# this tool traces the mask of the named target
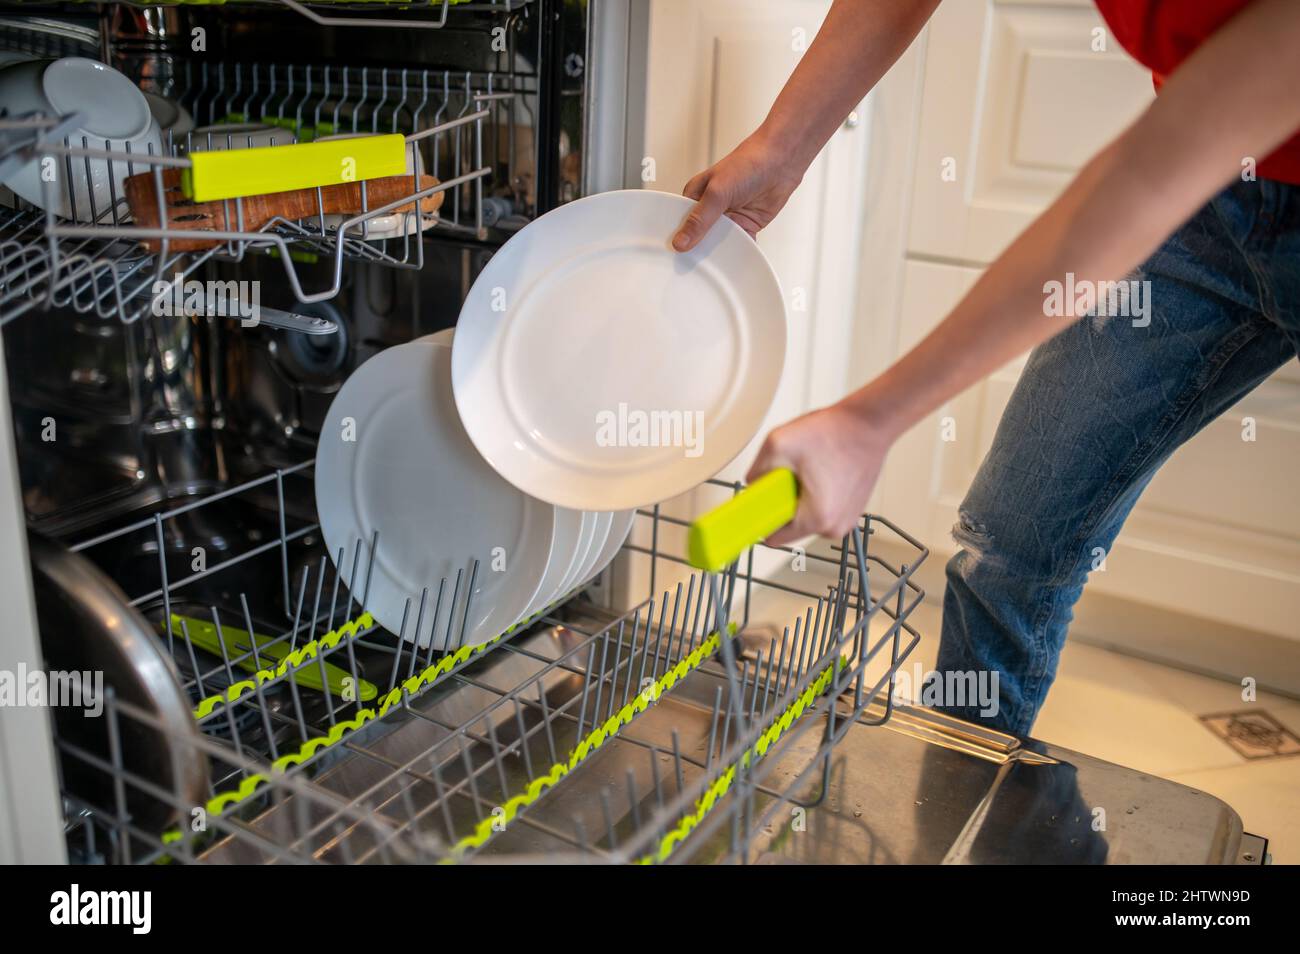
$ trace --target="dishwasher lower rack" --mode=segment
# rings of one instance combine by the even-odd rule
[[[318,526],[285,509],[311,471],[308,462],[96,535],[74,547],[113,568],[115,548],[156,560],[156,580],[139,573],[124,581],[133,604],[153,620],[179,663],[198,731],[177,733],[152,714],[108,696],[109,737],[163,739],[173,766],[198,757],[210,766],[203,798],[138,773],[119,745],[105,757],[58,742],[65,766],[80,759],[110,780],[108,804],[91,804],[80,792],[64,791],[73,860],[123,862],[462,862],[503,860],[613,863],[750,860],[753,840],[783,812],[809,807],[807,792],[823,789],[833,749],[853,725],[890,718],[894,676],[920,638],[907,619],[924,595],[911,576],[929,551],[886,519],[868,515],[836,552],[781,551],[759,544],[720,576],[690,574],[675,548],[685,524],[656,507],[639,512],[633,534],[610,573],[650,572],[650,593],[625,612],[610,611],[576,596],[481,647],[460,645],[457,624],[467,616],[476,566],[411,596],[408,615],[416,633],[437,627],[453,650],[441,654],[392,638],[365,615],[365,579],[382,539],[330,562],[321,549]],[[246,547],[187,575],[176,564],[200,533],[223,532],[228,544],[253,511],[275,532],[249,532]],[[148,828],[136,816],[140,797],[172,807],[167,828]],[[375,694],[341,691],[326,666],[360,686],[373,681]],[[189,626],[210,618],[219,646],[204,642]],[[909,557],[897,566],[881,555],[884,536]],[[242,631],[277,634],[240,654]],[[739,485],[710,482],[717,500]],[[799,574],[772,572],[771,564],[798,564]],[[256,653],[257,676],[238,672]],[[128,547],[132,537],[154,545]]]

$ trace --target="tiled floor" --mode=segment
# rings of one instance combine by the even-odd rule
[[[1035,736],[1105,759],[1175,780],[1221,798],[1239,812],[1248,831],[1268,837],[1274,863],[1300,863],[1300,756],[1247,760],[1200,723],[1200,715],[1257,708],[1267,711],[1294,733],[1300,734],[1300,702],[1263,693],[1253,703],[1242,702],[1240,686],[1081,644],[1066,644],[1057,681],[1035,727]]]
[[[1200,715],[1254,708],[1264,709],[1295,734],[1300,735],[1300,701],[1261,692],[1255,703],[1242,702],[1240,686],[1077,642],[1069,642],[1062,656],[1058,677],[1033,731],[1036,737],[1077,751],[1185,784],[1221,798],[1241,815],[1246,830],[1269,838],[1274,863],[1300,863],[1300,756],[1247,760],[1200,722]],[[932,598],[914,612],[910,620],[923,636],[914,657],[927,671],[934,665],[941,612]],[[777,594],[755,609],[755,618],[776,619],[799,612],[803,604]]]

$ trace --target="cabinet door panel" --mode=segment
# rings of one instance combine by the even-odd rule
[[[1131,60],[1107,32],[1095,41],[1093,30],[1105,28],[1093,5],[1082,0],[998,0],[942,4],[929,26],[909,244],[912,253],[974,263],[988,263],[1055,197],[1088,158],[1132,121],[1153,98],[1150,75]],[[1094,52],[1094,43],[1103,41],[1106,49]]]

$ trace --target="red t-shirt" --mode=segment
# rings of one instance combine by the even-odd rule
[[[1096,5],[1116,39],[1139,63],[1152,70],[1155,87],[1158,91],[1164,81],[1193,51],[1252,0],[1096,0]],[[1300,184],[1300,131],[1258,164],[1257,173],[1260,177]]]

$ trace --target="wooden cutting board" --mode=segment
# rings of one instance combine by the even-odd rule
[[[277,217],[293,221],[313,218],[320,214],[357,215],[365,208],[373,210],[410,195],[415,191],[410,174],[365,180],[365,200],[363,204],[362,181],[246,197],[237,201],[233,199],[198,203],[185,198],[181,190],[181,169],[168,167],[162,174],[165,219],[160,222],[155,179],[153,172],[131,176],[124,181],[124,189],[136,226],[144,228],[164,228],[187,232],[220,231],[256,232]],[[194,238],[169,239],[168,251],[197,251],[218,247],[224,240],[203,238],[198,235]],[[445,193],[439,192],[420,200],[420,209],[425,214],[437,212],[443,202]],[[419,191],[435,187],[439,180],[426,174],[419,177]],[[150,252],[160,251],[161,239],[142,239],[143,246]],[[393,211],[414,212],[414,203],[409,203]]]

